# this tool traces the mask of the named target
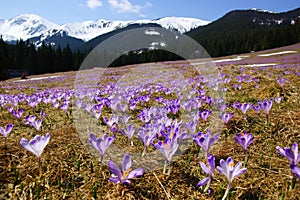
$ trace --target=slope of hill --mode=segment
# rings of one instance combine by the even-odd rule
[[[200,43],[212,56],[219,56],[247,52],[255,51],[293,44],[299,42],[300,42],[300,8],[288,12],[280,13],[265,12],[265,11],[250,9],[252,10],[241,10],[231,11],[221,18],[205,26],[197,28],[187,33],[188,36],[190,36]]]

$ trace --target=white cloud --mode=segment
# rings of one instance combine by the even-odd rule
[[[118,13],[135,13],[140,15],[141,16],[145,16],[143,15],[142,15],[140,11],[145,8],[153,6],[148,1],[144,6],[138,5],[134,5],[128,0],[108,0],[108,2],[111,6],[112,8],[116,9]]]
[[[87,0],[86,3],[88,7],[92,9],[96,9],[97,7],[101,7],[103,5],[101,1],[99,0]]]

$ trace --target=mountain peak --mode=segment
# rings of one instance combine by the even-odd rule
[[[33,14],[24,14],[14,17],[10,18],[6,20],[1,21],[0,28],[0,33],[5,41],[14,41],[20,39],[27,40],[27,39],[41,35],[42,32],[46,31],[51,28],[52,28],[58,25],[49,21],[37,15]]]

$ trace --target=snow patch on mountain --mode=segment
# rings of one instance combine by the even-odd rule
[[[249,9],[251,10],[259,12],[263,12],[268,13],[277,14],[277,12],[275,12],[267,10],[255,8],[251,8],[253,9]]]
[[[57,24],[51,22],[37,15],[31,14],[23,14],[25,15],[20,15],[16,17],[10,18],[6,20],[0,21],[0,33],[5,41],[12,41],[20,39],[26,40],[30,38],[39,36],[44,32],[45,32],[50,29],[57,26]]]
[[[208,24],[211,22],[207,21],[193,18],[175,17],[166,17],[155,20],[152,21],[160,25],[164,28],[169,29],[174,29],[181,33],[184,33],[196,28],[200,26],[203,26]]]

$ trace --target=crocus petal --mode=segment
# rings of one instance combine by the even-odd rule
[[[202,162],[200,162],[200,165],[202,169],[205,173],[209,175],[210,173],[210,169]]]
[[[226,171],[224,171],[224,169],[222,167],[218,166],[215,168],[221,173],[226,176],[227,176]]]
[[[117,177],[110,177],[109,180],[110,181],[117,184],[120,183],[120,179]]]
[[[6,135],[5,131],[3,127],[0,127],[0,132],[5,138],[6,136]]]
[[[122,171],[123,173],[128,170],[131,166],[131,159],[129,154],[127,154],[123,157],[122,162]]]
[[[246,168],[241,169],[242,163],[243,162],[238,162],[234,168],[232,172],[232,175],[231,180],[235,179],[237,177],[242,174],[246,171]]]
[[[108,166],[112,174],[113,174],[117,176],[119,180],[122,178],[122,173],[118,166],[113,162],[112,161],[108,161]]]
[[[6,132],[8,135],[11,131],[13,127],[13,125],[11,124],[7,124],[6,127]]]
[[[122,180],[122,183],[128,185],[131,183],[130,181],[126,179],[127,180]]]
[[[298,144],[295,142],[292,146],[292,150],[294,153],[295,158],[298,154]]]
[[[207,177],[199,181],[197,185],[195,186],[198,187],[199,187],[207,184],[209,180],[209,177]]]
[[[300,168],[298,166],[291,164],[290,167],[293,173],[300,179]]]
[[[292,164],[297,164],[293,162],[295,162],[295,156],[293,150],[289,148],[285,148],[284,150],[285,150],[286,157],[291,163]]]
[[[22,138],[20,142],[20,143],[22,147],[36,155],[35,150],[32,148],[27,139],[23,138]]]
[[[209,165],[212,172],[214,171],[215,167],[215,157],[211,154],[209,154],[207,159],[208,163],[208,165]]]
[[[95,141],[97,140],[96,136],[92,133],[90,133],[90,138]]]
[[[137,168],[139,169],[135,169],[130,172],[127,177],[127,179],[130,179],[135,178],[139,176],[142,176],[144,173],[144,169],[142,168]]]
[[[286,153],[285,152],[281,147],[277,146],[276,149],[278,150],[281,155],[286,157]]]

